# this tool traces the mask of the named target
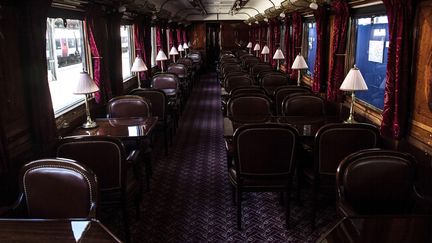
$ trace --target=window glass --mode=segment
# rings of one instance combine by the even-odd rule
[[[132,34],[132,30],[131,25],[121,25],[120,30],[121,39],[122,59],[122,74],[123,80],[125,80],[130,77],[132,76],[132,74],[130,70],[131,69],[132,61]]]
[[[285,24],[281,24],[280,29],[280,48],[282,51],[285,56],[285,30],[286,32]],[[280,64],[283,64],[284,62],[284,60],[280,60]]]
[[[317,39],[316,27],[316,23],[314,22],[308,22],[310,23],[306,23],[306,33],[307,37],[306,39],[307,43],[306,47],[306,61],[308,66],[308,70],[307,71],[308,75],[313,76],[316,57]]]
[[[157,52],[156,43],[156,27],[152,27],[151,30],[151,37],[152,41],[151,43],[152,47],[151,62],[151,66],[154,67],[154,66],[158,64],[156,64],[156,57],[157,55],[156,50]]]
[[[356,35],[355,60],[355,64],[360,70],[365,80],[368,87],[368,91],[362,91],[356,92],[356,97],[382,110],[384,103],[384,95],[387,60],[387,53],[389,44],[388,29],[388,23],[387,16],[379,16],[377,17],[360,18],[355,21],[357,33]]]
[[[62,20],[64,19],[47,18],[46,46],[46,50],[48,79],[54,111],[57,116],[73,106],[83,101],[84,96],[80,95],[75,95],[72,93],[77,83],[80,72],[85,68],[85,59],[83,21],[71,19]]]

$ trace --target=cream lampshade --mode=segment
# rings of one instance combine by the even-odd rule
[[[269,47],[266,45],[265,45],[262,50],[261,53],[263,56],[264,54],[264,62],[268,61],[266,59],[267,56],[270,52]]]
[[[179,44],[178,48],[177,49],[180,53],[180,57],[182,57],[182,53],[184,50],[182,44]]]
[[[166,55],[162,49],[160,49],[156,58],[156,61],[161,61],[161,67],[163,73],[164,71],[164,66],[163,61],[168,60],[167,56]]]
[[[249,53],[251,53],[251,50],[253,46],[252,42],[249,42],[246,47],[249,49]]]
[[[273,57],[273,59],[277,60],[277,70],[281,69],[280,68],[280,60],[284,60],[284,58],[285,60],[284,55],[280,48],[278,48],[275,53]]]
[[[347,75],[342,83],[340,87],[340,90],[345,91],[350,91],[351,93],[351,99],[352,97],[350,108],[350,114],[348,118],[345,122],[348,123],[355,123],[354,114],[355,92],[356,91],[368,90],[368,89],[367,85],[359,69],[354,65],[354,67],[350,69],[349,73]]]
[[[187,53],[187,49],[189,49],[189,47],[186,42],[183,44],[183,48],[185,52],[185,57]]]
[[[291,68],[297,70],[298,70],[298,76],[297,85],[300,86],[301,74],[301,69],[307,69],[308,67],[305,60],[301,54],[299,53],[296,57],[293,64]]]
[[[141,88],[141,85],[139,72],[143,71],[147,71],[148,69],[144,62],[143,61],[141,57],[137,56],[135,59],[133,64],[131,68],[131,72],[136,72],[138,77],[138,88]]]
[[[259,43],[256,43],[253,50],[256,51],[256,55],[258,58],[259,54],[260,47]]]
[[[86,121],[82,126],[83,128],[87,129],[96,127],[98,125],[91,118],[88,100],[91,94],[96,92],[100,90],[99,89],[92,78],[91,78],[87,72],[84,71],[80,73],[79,77],[78,82],[73,93],[76,94],[83,94],[85,95],[85,99],[86,115],[87,116]]]
[[[176,61],[175,60],[175,56],[179,54],[179,52],[178,52],[176,47],[174,46],[173,46],[170,51],[169,54],[171,57],[172,55],[174,60],[174,64]]]

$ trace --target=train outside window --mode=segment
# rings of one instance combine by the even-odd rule
[[[86,67],[85,58],[83,23],[81,20],[53,18],[47,18],[47,29],[46,36],[47,44],[46,51],[48,79],[54,111],[57,116],[83,101],[83,96],[73,95],[72,91],[77,83],[80,72]]]
[[[367,91],[356,92],[356,96],[360,99],[376,108],[382,110],[384,105],[384,96],[387,59],[387,54],[389,45],[388,26],[387,16],[372,16],[374,17],[359,18],[355,19],[356,38],[355,55],[355,65],[360,69],[368,87]]]
[[[307,41],[306,46],[306,60],[308,67],[307,74],[311,76],[313,76],[315,63],[316,55],[317,44],[317,40],[316,23],[314,22],[307,22],[309,23],[305,23],[305,32],[306,36],[305,40]]]
[[[131,70],[132,60],[132,37],[133,39],[132,30],[132,25],[121,25],[120,30],[121,39],[122,59],[122,76],[124,81],[125,81],[132,76]]]

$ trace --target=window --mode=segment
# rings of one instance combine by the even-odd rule
[[[81,71],[86,68],[85,57],[83,23],[82,21],[73,19],[48,18],[47,23],[46,42],[47,40],[46,50],[48,79],[54,111],[57,116],[72,107],[82,102],[84,98],[82,95],[75,95],[72,93],[74,89]]]
[[[132,53],[132,30],[131,25],[121,25],[120,30],[121,39],[122,59],[122,76],[124,81],[128,78],[132,76],[131,70],[132,60],[133,60]]]
[[[387,61],[387,54],[389,42],[388,31],[388,23],[387,16],[373,16],[375,17],[357,18],[354,23],[356,31],[355,44],[355,64],[360,70],[368,86],[368,91],[364,91],[356,92],[357,98],[379,109],[383,110],[386,71]]]
[[[157,65],[156,62],[157,51],[156,42],[156,27],[151,27],[151,43],[152,47],[151,62],[151,66],[153,67]]]
[[[306,26],[305,31],[307,44],[306,42],[306,61],[309,68],[308,67],[307,73],[308,75],[313,76],[315,63],[316,55],[317,44],[317,40],[316,23],[314,22],[308,22],[310,23],[305,23]]]

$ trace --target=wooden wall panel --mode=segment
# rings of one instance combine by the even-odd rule
[[[206,28],[205,23],[201,22],[202,23],[197,23],[193,25],[192,30],[189,35],[190,41],[191,39],[192,48],[198,50],[205,50],[206,44]]]
[[[231,49],[238,48],[242,46],[244,47],[247,45],[249,38],[249,26],[241,21],[224,21],[226,22],[221,22],[221,48],[224,49]]]
[[[432,140],[432,43],[431,39],[432,33],[432,4],[429,0],[425,2],[421,2],[417,8],[416,19],[416,38],[414,60],[414,76],[413,81],[414,91],[412,109],[412,114],[410,136],[418,140],[426,146],[422,146],[423,150],[428,153],[432,153],[432,148],[431,144]]]

